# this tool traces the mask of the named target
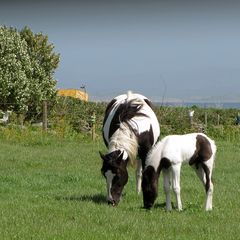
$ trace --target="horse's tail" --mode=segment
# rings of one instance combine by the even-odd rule
[[[127,93],[127,97],[126,101],[129,102],[131,102],[132,105],[140,105],[138,106],[142,105],[141,106],[145,103],[143,99],[138,97],[131,92],[133,91],[128,91]]]
[[[129,90],[127,93],[127,99],[131,99],[133,95],[132,91]]]
[[[119,112],[119,118],[120,122],[124,122],[126,123],[134,117],[139,116],[143,116],[147,117],[147,115],[142,112],[141,111],[141,110],[145,103],[144,100],[138,97],[134,96],[131,91],[128,91],[127,96],[126,102],[125,103],[120,105],[117,111]]]

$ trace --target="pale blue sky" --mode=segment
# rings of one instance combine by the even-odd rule
[[[41,32],[49,36],[49,41],[55,45],[55,51],[61,54],[61,63],[55,75],[59,88],[79,88],[84,84],[92,100],[108,100],[112,97],[128,90],[142,93],[155,101],[160,101],[170,99],[176,99],[182,101],[202,100],[219,102],[229,100],[240,102],[240,1],[142,1],[69,1],[55,1],[47,2],[42,1],[38,3],[21,1],[17,2],[1,3],[0,12],[0,24],[15,27],[20,29],[27,25],[35,32]]]

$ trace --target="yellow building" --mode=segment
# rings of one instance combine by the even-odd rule
[[[57,92],[58,97],[59,96],[72,97],[85,101],[88,101],[88,94],[82,91],[75,89],[59,89]]]

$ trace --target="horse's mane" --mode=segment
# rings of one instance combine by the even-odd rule
[[[148,153],[147,155],[146,162],[146,166],[153,166],[157,172],[157,170],[161,159],[161,156],[159,156],[159,153],[161,153],[161,148],[163,147],[163,143],[162,141],[158,141],[152,148]]]
[[[116,149],[122,149],[126,151],[128,155],[131,166],[132,165],[135,163],[138,149],[138,144],[136,136],[134,132],[129,128],[128,124],[124,123],[121,123],[119,128],[113,135],[110,140],[109,147],[109,152],[110,152]]]
[[[130,91],[128,91],[126,101],[119,106],[115,114],[115,116],[119,118],[112,121],[119,122],[118,126],[116,123],[116,130],[112,136],[109,143],[109,150],[110,152],[117,149],[122,149],[126,151],[128,155],[130,162],[131,165],[134,165],[137,156],[138,150],[138,145],[137,134],[136,132],[129,122],[132,118],[140,116],[148,117],[145,113],[141,112],[141,110],[144,105],[145,104],[149,104],[143,99],[139,98]]]

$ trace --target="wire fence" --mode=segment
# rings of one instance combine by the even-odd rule
[[[33,105],[28,105],[28,112],[20,114],[10,110],[2,111],[0,109],[0,124],[7,126],[12,123],[19,124],[22,126],[27,125],[37,126],[41,127],[44,132],[56,128],[65,128],[67,126],[77,133],[90,134],[94,140],[101,132],[102,124],[107,103],[101,102],[84,102],[77,99],[60,97],[57,101],[42,101],[37,108]],[[181,134],[192,131],[200,131],[208,133],[212,135],[223,136],[230,131],[235,134],[240,134],[239,131],[240,118],[239,109],[223,109],[184,107],[165,107],[162,106],[153,108],[156,114],[160,123],[162,135],[177,134]]]

